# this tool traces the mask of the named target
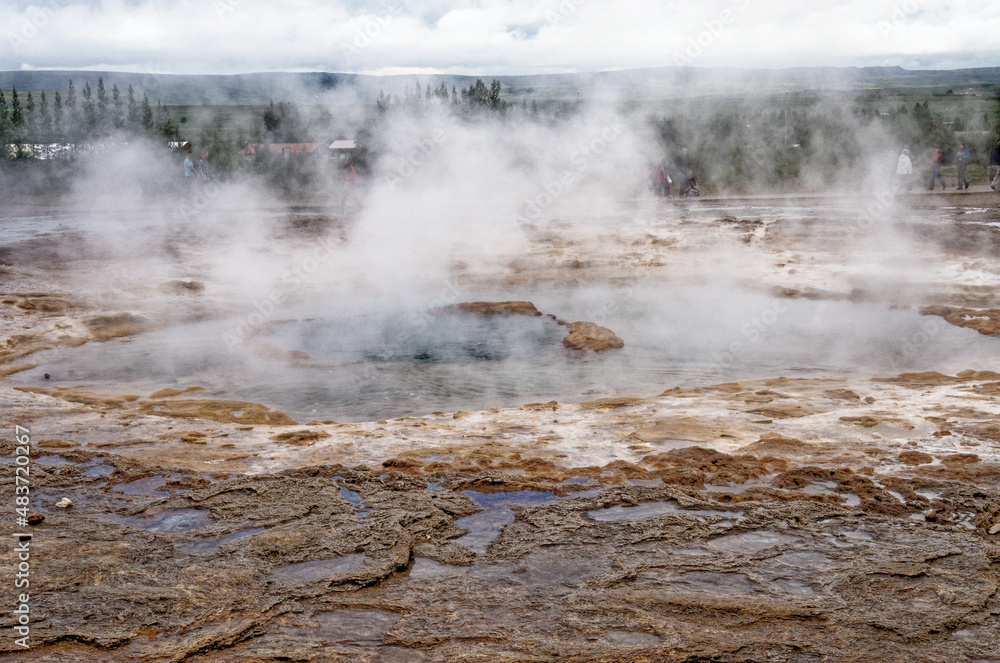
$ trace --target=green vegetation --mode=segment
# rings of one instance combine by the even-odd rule
[[[528,122],[557,123],[589,106],[579,80],[564,75],[491,80],[432,77],[432,81],[393,81],[395,93],[379,90],[348,112],[323,105],[318,95],[312,103],[273,101],[263,104],[205,103],[165,104],[131,83],[122,87],[99,78],[68,80],[62,89],[0,89],[0,160],[18,160],[24,169],[37,159],[71,161],[80,151],[59,146],[98,144],[113,145],[142,140],[166,146],[168,141],[189,141],[197,153],[207,151],[214,175],[222,179],[252,174],[283,195],[302,199],[326,189],[348,163],[363,174],[378,155],[382,123],[395,113],[409,113],[418,118],[431,110],[443,111],[464,121],[504,123],[512,127]],[[714,91],[698,96],[666,96],[662,74],[644,80],[639,74],[607,74],[622,94],[619,107],[628,111],[642,111],[654,128],[663,154],[672,162],[684,146],[690,150],[700,183],[712,190],[745,191],[809,190],[835,184],[863,187],[872,172],[890,172],[903,145],[911,148],[919,174],[935,148],[942,148],[950,165],[961,140],[971,151],[970,176],[981,179],[991,146],[1000,138],[1000,108],[994,87],[985,83],[944,85],[946,73],[933,72],[913,80],[923,87],[869,84],[859,87],[853,78],[834,91],[816,92],[803,85],[789,91],[776,92],[774,88],[787,82],[775,74],[754,92],[715,90],[714,85],[736,89],[734,81],[709,73],[690,89]],[[326,147],[334,138],[355,135],[361,147],[344,163],[305,154],[272,153],[265,145],[276,143],[318,143],[315,156],[326,155]],[[226,91],[233,98],[245,98],[246,92]],[[169,94],[179,97],[176,81]],[[898,74],[878,73],[888,81]],[[150,77],[154,89],[163,84]],[[198,94],[208,95],[202,83]],[[323,79],[324,87],[337,84]]]

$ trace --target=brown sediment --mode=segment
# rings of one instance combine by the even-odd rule
[[[914,466],[926,464],[933,462],[934,458],[933,456],[927,453],[916,451],[904,451],[898,455],[898,460],[902,463]]]
[[[445,307],[438,310],[449,311],[455,311],[488,315],[518,315],[541,316],[542,312],[537,309],[533,303],[526,301],[489,302],[481,301],[479,302],[465,302]]]
[[[76,303],[64,296],[44,293],[29,293],[21,295],[6,296],[1,302],[14,306],[22,311],[36,313],[64,313],[77,307]]]
[[[135,335],[153,328],[150,320],[143,316],[126,312],[112,314],[102,314],[85,317],[81,321],[87,328],[95,340],[104,340]]]
[[[37,364],[30,364],[24,364],[9,366],[0,366],[0,378],[6,377],[17,373],[32,369],[37,367]]]
[[[559,325],[567,327],[569,331],[562,341],[564,346],[577,350],[591,350],[598,352],[624,347],[624,341],[607,328],[588,321],[567,322],[550,315]],[[444,311],[456,311],[488,315],[519,315],[542,316],[542,312],[537,309],[533,303],[526,301],[507,301],[503,302],[467,302],[437,309]]]
[[[1000,334],[1000,308],[985,308],[981,309],[973,308],[937,305],[921,307],[920,313],[926,315],[935,315],[941,317],[951,324],[956,326],[973,329],[984,335],[993,335]]]
[[[330,433],[320,430],[302,430],[300,431],[290,431],[274,435],[271,439],[277,442],[288,444],[295,446],[308,446],[313,444],[320,439],[331,437]]]
[[[113,407],[123,407],[127,404],[140,400],[141,396],[132,394],[122,395],[112,395],[100,394],[68,388],[56,387],[52,388],[32,387],[14,387],[19,391],[47,395],[71,402],[92,405],[97,405]]]
[[[149,395],[147,398],[152,399],[158,399],[171,397],[185,393],[204,390],[204,387],[196,386],[191,386],[183,389],[165,388],[157,391]]]
[[[259,404],[242,401],[203,399],[205,400],[159,400],[139,403],[139,412],[161,416],[184,418],[201,418],[224,423],[261,424],[272,425],[293,425],[297,423],[285,413]]]

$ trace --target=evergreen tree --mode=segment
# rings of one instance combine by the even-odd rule
[[[102,129],[106,127],[108,123],[107,109],[108,99],[102,77],[99,77],[96,93],[97,102],[96,107],[95,125]]]
[[[69,82],[65,104],[65,114],[66,116],[64,128],[66,133],[71,141],[78,140],[77,102],[74,85],[72,79]]]
[[[84,128],[87,134],[92,134],[96,127],[96,111],[92,96],[92,91],[88,81],[86,82],[82,91],[82,96],[83,100],[81,106],[84,117]]]
[[[1,89],[0,92],[0,149],[6,142],[6,137],[8,133],[8,127],[7,104],[6,99]],[[0,153],[0,158],[4,158],[7,156],[5,150]]]
[[[24,119],[19,99],[16,88],[12,88],[11,99],[11,107],[10,124],[12,128],[16,129],[24,124]]]
[[[46,94],[44,90],[40,94],[40,98],[38,110],[38,116],[36,124],[39,135],[39,140],[46,141],[48,140],[51,132],[49,108]]]
[[[62,135],[62,125],[63,107],[60,93],[57,91],[54,97],[52,123],[53,132],[57,136]]]
[[[32,92],[28,90],[25,107],[25,125],[27,129],[27,138],[31,140],[35,140],[35,134],[37,130],[35,111],[35,103],[33,97]]]
[[[148,94],[144,93],[142,104],[142,109],[141,122],[143,127],[147,132],[152,133],[154,123],[153,112],[148,98]]]
[[[130,83],[127,94],[127,124],[129,131],[138,132],[140,127],[141,119],[139,106],[136,101],[133,87]]]
[[[111,98],[112,107],[111,120],[112,127],[117,130],[121,130],[124,125],[124,119],[122,107],[123,103],[121,97],[117,84],[114,84],[112,89]]]
[[[72,79],[69,82],[66,100],[65,104],[67,113],[72,114],[76,112],[76,95]]]

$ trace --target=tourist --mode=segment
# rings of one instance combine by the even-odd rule
[[[208,160],[208,151],[203,152],[199,161],[197,170],[200,178],[204,182],[210,181],[212,179],[210,171],[210,166]]]
[[[987,174],[991,187],[995,191],[999,190],[1000,184],[1000,140],[997,144],[991,151],[988,172]]]
[[[183,165],[185,181],[188,186],[192,186],[196,178],[196,174],[195,165],[192,158],[193,154],[191,151],[188,151],[184,160]]]
[[[970,152],[963,142],[959,144],[959,149],[956,154],[957,168],[957,189],[968,189],[969,185],[969,181],[966,176],[966,172],[970,157]]]
[[[943,190],[947,189],[946,184],[940,172],[945,160],[943,151],[939,149],[936,149],[932,158],[931,165],[931,177],[928,189],[932,191],[935,190],[936,182],[940,180]]]

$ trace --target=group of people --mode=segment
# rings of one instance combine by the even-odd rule
[[[665,156],[654,169],[652,175],[652,190],[655,195],[661,197],[672,197],[672,185],[676,183],[678,187],[677,192],[680,197],[698,196],[699,192],[688,150],[684,148],[676,161],[672,178],[667,158]]]
[[[193,160],[193,152],[187,151],[183,164],[184,175],[185,181],[189,186],[193,186],[194,182],[199,181],[206,182],[212,180],[208,158],[208,152],[203,152],[199,161],[196,165]]]
[[[904,147],[898,159],[896,170],[897,187],[902,190],[911,191],[913,183],[913,164],[909,147]],[[957,183],[956,190],[969,189],[970,182],[966,174],[970,159],[970,152],[964,142],[959,144],[959,148],[954,156],[957,167]],[[931,162],[931,174],[927,189],[933,191],[936,186],[939,181],[943,190],[948,188],[941,172],[946,160],[944,153],[941,149],[935,149]],[[993,173],[993,162],[996,157],[997,173],[1000,173],[1000,142],[991,155],[990,177],[991,183],[1000,178],[1000,175]]]

